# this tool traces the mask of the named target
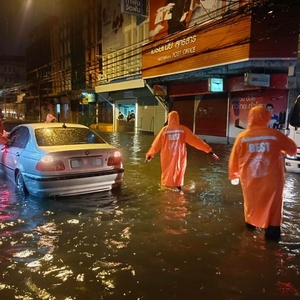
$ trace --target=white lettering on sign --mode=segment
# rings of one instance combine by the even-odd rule
[[[143,12],[141,10],[142,5],[141,1],[135,0],[125,0],[125,11],[128,12],[128,11],[133,12],[139,13]]]
[[[183,54],[188,54],[197,52],[196,51],[196,47],[194,46],[195,47],[188,48],[183,50]]]
[[[268,142],[263,142],[259,143],[252,143],[254,144],[250,143],[249,146],[249,151],[250,153],[263,152],[269,152],[270,150],[270,143]]]
[[[182,50],[173,52],[172,56],[175,57],[176,57],[180,56],[181,52],[181,51]]]
[[[160,53],[164,51],[171,50],[173,47],[173,42],[170,42],[166,44],[155,48],[151,50],[151,54],[155,54]]]
[[[192,36],[189,36],[176,41],[177,42],[169,42],[163,45],[161,45],[153,49],[151,49],[151,53],[152,55],[164,52],[165,51],[172,50],[174,46],[178,51],[180,47],[185,47],[188,45],[197,41],[197,36],[195,35]],[[195,47],[190,47],[192,48],[183,49],[187,51],[187,52],[183,54],[191,53],[195,52]],[[188,50],[188,49],[192,49],[193,50]]]
[[[164,55],[166,56],[159,57],[158,60],[159,61],[161,61],[171,59],[171,55]]]
[[[197,39],[197,36],[195,35],[191,36],[189,36],[180,40],[176,41],[175,44],[175,48],[178,49],[180,47],[187,45],[191,43],[195,43]]]

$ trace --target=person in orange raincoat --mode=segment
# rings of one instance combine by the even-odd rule
[[[244,199],[244,216],[247,228],[253,228],[257,227],[265,229],[265,236],[267,239],[280,240],[280,227],[282,222],[283,198],[283,192],[285,180],[285,173],[283,161],[283,153],[290,155],[296,155],[297,147],[294,141],[276,129],[268,128],[268,123],[271,117],[271,113],[265,108],[261,106],[255,106],[249,111],[248,118],[248,128],[242,132],[236,137],[229,159],[228,171],[230,181],[239,177]]]
[[[0,143],[4,145],[7,145],[8,146],[10,141],[8,137],[7,138],[7,133],[4,129],[3,126],[3,122],[0,118]]]
[[[167,125],[163,127],[153,142],[151,147],[146,154],[146,161],[150,161],[160,149],[160,157],[162,173],[161,176],[161,185],[166,187],[175,188],[182,193],[182,187],[184,183],[184,176],[187,164],[187,153],[186,144],[189,144],[197,149],[213,155],[215,159],[219,159],[213,152],[211,147],[201,139],[194,134],[192,132],[189,128],[180,124],[180,119],[177,111],[171,111],[168,115],[168,120]]]

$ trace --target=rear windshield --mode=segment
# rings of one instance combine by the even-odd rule
[[[65,145],[86,144],[102,144],[106,142],[103,139],[91,130],[84,128],[61,128],[55,127],[57,128],[41,128],[35,130],[36,141],[39,146],[56,146]]]

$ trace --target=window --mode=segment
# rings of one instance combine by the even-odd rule
[[[9,138],[11,142],[11,145],[12,147],[25,148],[27,144],[29,137],[29,132],[28,128],[24,127],[20,127],[12,132],[13,133],[9,134]]]
[[[54,128],[41,128],[35,130],[35,135],[38,146],[59,146],[64,145],[87,144],[102,144],[106,142],[103,139],[90,129],[80,128],[75,128],[69,127],[65,128],[61,127],[56,127]]]

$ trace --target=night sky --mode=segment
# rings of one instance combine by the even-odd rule
[[[1,40],[0,45],[0,55],[25,55],[25,50],[28,45],[28,33],[34,28],[45,18],[52,15],[58,15],[59,7],[58,3],[62,0],[0,0],[0,36]]]

